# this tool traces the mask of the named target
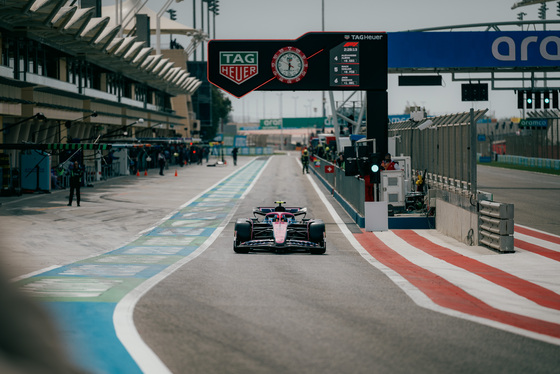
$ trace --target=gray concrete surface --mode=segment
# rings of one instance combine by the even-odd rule
[[[0,198],[0,267],[11,278],[35,272],[48,267],[66,264],[97,255],[117,248],[131,241],[143,231],[155,225],[166,216],[197,195],[250,161],[253,157],[239,157],[237,166],[233,166],[232,158],[226,158],[227,165],[209,167],[205,164],[182,167],[171,166],[164,172],[164,176],[159,176],[156,169],[149,170],[147,176],[123,176],[95,183],[93,187],[82,187],[82,205],[67,207],[69,190],[56,190],[49,194],[33,194]]]
[[[514,204],[514,217],[515,223],[558,235],[560,235],[560,176],[534,172],[501,168],[482,165],[478,165],[478,189],[492,193],[495,202]]]

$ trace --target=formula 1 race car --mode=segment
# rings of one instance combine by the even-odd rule
[[[300,207],[285,207],[283,201],[276,201],[277,207],[258,207],[253,209],[254,218],[244,219],[238,219],[235,225],[234,249],[235,253],[247,253],[251,251],[272,251],[277,253],[292,252],[308,252],[312,254],[324,254],[326,250],[325,225],[322,220],[305,218],[308,209]],[[263,217],[260,221],[258,216]],[[296,219],[301,216],[301,220]]]

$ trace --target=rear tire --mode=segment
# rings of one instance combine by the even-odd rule
[[[311,254],[314,255],[321,255],[325,253],[326,251],[326,245],[323,241],[322,247],[316,248],[312,248],[310,251]]]
[[[314,243],[318,244],[321,247],[309,249],[311,254],[323,254],[326,252],[325,229],[325,223],[321,220],[312,220],[309,225],[309,240]]]
[[[233,248],[235,253],[245,254],[249,253],[250,249],[248,248],[240,248],[238,247],[236,242],[234,242],[234,248]]]
[[[234,241],[234,252],[239,253],[249,253],[249,248],[239,248],[238,246],[242,243],[251,240],[252,226],[250,221],[245,219],[238,219],[235,226],[236,237]]]

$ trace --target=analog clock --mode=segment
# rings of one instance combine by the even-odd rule
[[[303,52],[297,48],[293,47],[284,47],[277,52],[273,57],[272,62],[272,69],[273,73],[281,82],[289,84],[299,82],[306,74],[308,66],[307,58]]]

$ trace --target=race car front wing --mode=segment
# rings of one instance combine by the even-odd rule
[[[272,239],[259,239],[255,240],[251,240],[246,242],[241,243],[236,247],[240,248],[263,249],[269,250],[274,249],[287,249],[285,250],[301,249],[308,250],[312,248],[323,248],[320,244],[308,241],[300,240],[288,239],[282,244],[278,244]]]

